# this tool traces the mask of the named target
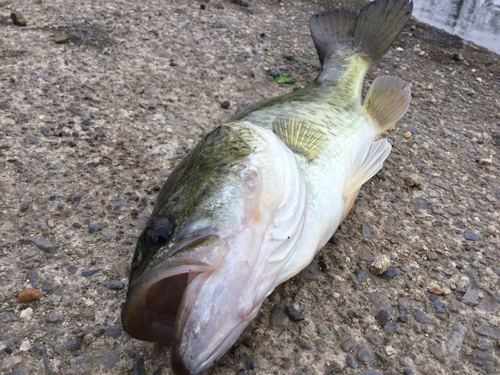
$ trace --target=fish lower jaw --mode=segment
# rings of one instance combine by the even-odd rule
[[[236,341],[251,320],[242,322],[238,325],[226,336],[208,353],[208,350],[204,350],[200,353],[196,353],[192,351],[192,341],[188,342],[178,342],[174,339],[172,348],[171,361],[172,368],[175,374],[180,375],[192,375],[200,373],[212,365],[218,357],[224,354]],[[208,341],[204,347],[206,348],[210,343]]]

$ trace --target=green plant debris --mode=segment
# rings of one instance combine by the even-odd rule
[[[282,84],[295,84],[296,82],[296,78],[295,78],[290,75],[284,75],[280,73],[273,73],[270,75],[272,75],[277,83]]]

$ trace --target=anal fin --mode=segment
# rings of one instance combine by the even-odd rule
[[[381,139],[379,141],[367,144],[362,148],[355,159],[352,163],[349,175],[344,187],[344,191],[343,196],[346,203],[346,210],[345,215],[349,211],[362,185],[375,175],[382,167],[384,161],[390,153],[392,147],[386,139]]]
[[[328,139],[323,131],[316,125],[308,120],[303,118],[284,115],[280,115],[273,121],[272,126],[273,132],[293,151],[303,154],[309,162],[316,158],[319,153],[327,146]]]
[[[392,127],[407,111],[410,103],[411,95],[410,85],[399,77],[383,76],[375,79],[367,94],[363,107],[374,121],[378,134],[382,133]]]

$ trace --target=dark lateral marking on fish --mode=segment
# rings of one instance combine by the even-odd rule
[[[328,138],[321,128],[317,126],[308,120],[303,118],[285,115],[281,115],[276,117],[272,125],[273,132],[293,151],[303,154],[308,160],[310,162],[315,159],[322,150],[327,146]]]

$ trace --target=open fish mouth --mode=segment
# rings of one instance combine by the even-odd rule
[[[155,342],[172,342],[176,317],[184,292],[191,281],[199,274],[208,270],[210,266],[201,259],[196,259],[200,248],[206,248],[206,246],[213,246],[217,244],[219,236],[211,235],[206,237],[197,239],[177,250],[173,258],[170,251],[166,254],[166,260],[144,274],[140,270],[129,286],[129,291],[126,302],[122,309],[121,317],[124,330],[131,336],[137,339]]]

